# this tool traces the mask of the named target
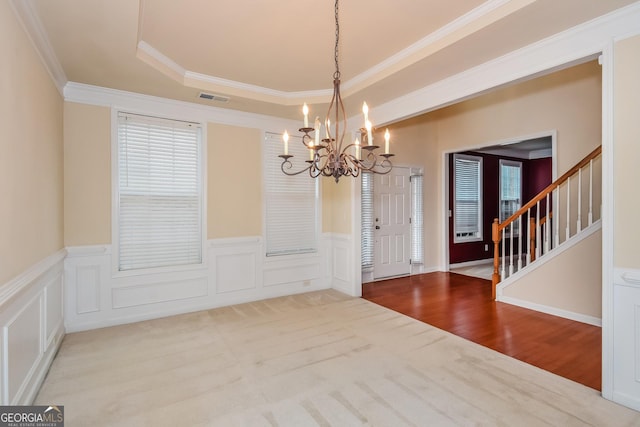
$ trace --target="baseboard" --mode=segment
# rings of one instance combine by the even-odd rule
[[[544,305],[509,297],[500,294],[496,299],[496,301],[502,302],[540,312],[568,319],[595,326],[602,327],[602,319],[584,314],[572,312],[554,307]]]

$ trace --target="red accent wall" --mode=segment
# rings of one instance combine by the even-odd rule
[[[499,163],[500,159],[512,160],[522,162],[523,186],[523,198],[525,203],[551,183],[551,172],[552,158],[526,160],[473,152],[464,152],[468,154],[483,157],[483,240],[478,242],[460,243],[454,243],[453,232],[453,214],[449,219],[449,259],[451,264],[493,258],[492,223],[498,217],[499,199]],[[451,211],[453,208],[453,153],[449,157],[449,204]],[[488,250],[484,251],[487,244]]]

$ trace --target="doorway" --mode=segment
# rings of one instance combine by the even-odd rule
[[[363,172],[361,184],[361,241],[362,283],[394,277],[405,276],[421,272],[423,261],[423,180],[421,167],[395,166],[389,174],[381,175]]]
[[[556,133],[552,131],[526,137],[516,138],[508,142],[447,155],[448,196],[447,201],[447,250],[449,270],[484,278],[490,280],[493,269],[493,243],[491,233],[491,225],[495,217],[503,220],[546,187],[556,178]]]

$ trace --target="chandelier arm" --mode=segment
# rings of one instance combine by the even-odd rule
[[[306,161],[309,165],[305,168],[295,172],[290,171],[293,166],[289,159],[294,156],[286,154],[280,156],[283,160],[281,167],[282,172],[288,175],[297,175],[307,171],[312,178],[316,178],[320,176],[333,177],[337,183],[340,177],[345,176],[357,177],[365,171],[377,174],[388,174],[392,169],[392,162],[388,159],[394,155],[388,153],[389,148],[388,133],[385,137],[386,145],[386,153],[377,155],[376,150],[381,147],[372,144],[371,125],[367,118],[368,107],[364,104],[363,109],[365,116],[365,128],[360,129],[362,145],[353,143],[344,143],[348,124],[345,106],[341,94],[340,82],[339,53],[340,30],[339,19],[339,0],[335,0],[334,14],[335,20],[335,36],[334,55],[335,71],[333,77],[333,94],[328,107],[325,124],[326,130],[326,137],[320,141],[320,129],[318,124],[312,128],[308,127],[307,115],[309,111],[305,103],[303,110],[305,116],[304,127],[298,130],[303,133],[302,143],[305,148],[311,150],[310,159]],[[331,129],[331,118],[334,122],[335,135]],[[285,153],[286,153],[288,137],[285,133]],[[349,152],[355,146],[355,155]]]
[[[305,168],[301,170],[294,172],[289,171],[288,169],[291,169],[293,165],[292,164],[288,158],[294,156],[282,156],[282,155],[278,157],[282,157],[284,159],[281,165],[281,171],[285,174],[289,176],[293,176],[298,175],[310,169],[312,169],[311,168],[313,164],[311,164]]]

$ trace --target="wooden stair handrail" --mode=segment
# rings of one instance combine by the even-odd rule
[[[497,217],[492,224],[492,239],[494,243],[494,253],[492,283],[492,299],[495,300],[496,296],[496,285],[500,282],[499,265],[500,260],[499,253],[499,246],[501,239],[501,233],[506,227],[517,219],[543,199],[550,193],[565,182],[594,159],[602,153],[602,146],[600,145],[574,166],[559,178],[549,185],[507,219],[501,223]]]
[[[528,202],[524,205],[511,216],[501,223],[498,224],[498,232],[508,226],[508,225],[526,212],[538,202],[546,197],[550,193],[565,182],[572,176],[594,159],[601,154],[602,146],[600,145],[573,167],[559,178],[544,189]]]

